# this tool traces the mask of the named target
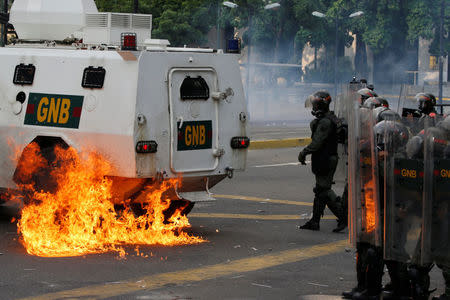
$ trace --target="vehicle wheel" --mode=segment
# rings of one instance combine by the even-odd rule
[[[32,143],[24,149],[18,163],[14,174],[13,179],[17,184],[28,184],[32,186],[32,189],[26,189],[21,192],[25,192],[24,199],[25,204],[32,200],[32,195],[34,191],[39,192],[43,191],[52,193],[56,192],[58,185],[56,179],[51,177],[51,172],[61,164],[61,161],[57,160],[55,152],[56,147],[60,146],[64,148],[69,147],[63,142],[56,142],[48,141],[43,143],[41,139],[41,143],[35,141],[33,146],[40,145],[37,149],[38,153],[44,160],[42,165],[28,166],[29,162],[25,163],[28,156],[36,157],[36,147],[33,151]]]
[[[187,200],[172,200],[168,209],[166,209],[163,213],[165,218],[164,219],[164,223],[167,224],[169,223],[169,219],[175,214],[175,212],[181,209],[181,215],[184,216],[188,215],[194,207],[195,203]]]

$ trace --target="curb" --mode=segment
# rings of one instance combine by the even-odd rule
[[[311,142],[311,138],[290,138],[288,139],[266,140],[260,140],[252,141],[251,140],[249,149],[251,150],[272,149],[279,148],[283,148],[302,147],[307,145]]]

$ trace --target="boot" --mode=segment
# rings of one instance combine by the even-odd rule
[[[380,294],[371,294],[367,291],[369,290],[365,290],[361,292],[357,292],[353,295],[352,299],[355,300],[379,300],[380,298]]]
[[[320,230],[320,224],[312,219],[310,220],[303,225],[299,227],[301,228],[299,229],[303,229],[316,231]]]
[[[333,191],[332,193],[328,193],[330,194],[327,202],[327,206],[338,219],[338,223],[337,227],[332,231],[336,233],[340,232],[346,228],[347,226],[347,218],[343,208],[342,201],[341,197],[337,196],[336,197]]]
[[[411,286],[408,273],[407,267],[405,263],[390,260],[386,260],[385,264],[387,267],[391,282],[385,285],[383,289],[383,299],[410,299],[411,293]]]
[[[412,298],[415,299],[425,300],[429,298],[429,296],[432,291],[429,290],[430,284],[430,280],[429,273],[434,264],[430,264],[429,266],[420,266],[414,265],[410,266],[409,271],[408,270],[411,281],[412,292]]]
[[[313,214],[312,218],[308,222],[301,226],[300,225],[300,229],[304,229],[317,231],[320,230],[320,220],[323,214],[323,213],[325,206],[325,202],[323,202],[320,198],[316,196],[314,199],[313,206]]]
[[[366,256],[366,254],[367,248],[365,244],[361,243],[357,243],[356,247],[357,251],[356,256],[356,265],[357,283],[358,283],[356,287],[349,291],[343,291],[342,295],[344,299],[352,299],[355,294],[363,292],[365,290],[366,280],[365,272],[366,266],[364,259],[362,258]]]
[[[342,292],[342,295],[344,299],[352,299],[353,295],[357,293],[361,293],[363,290],[363,288],[356,286],[358,287],[356,287],[349,291],[346,291]]]
[[[342,220],[339,220],[337,221],[338,223],[336,228],[332,230],[332,232],[337,233],[341,232],[343,230],[347,227],[347,222]]]
[[[384,264],[382,257],[382,252],[381,248],[375,248],[371,246],[367,250],[366,262],[367,264],[365,275],[366,277],[366,288],[363,292],[354,294],[352,299],[359,300],[371,300],[380,299],[382,283],[383,269]]]
[[[434,300],[450,300],[450,296],[445,294],[443,294],[439,296],[435,296],[431,299]]]

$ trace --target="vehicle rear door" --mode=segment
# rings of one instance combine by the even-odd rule
[[[217,90],[217,75],[213,68],[172,68],[169,73],[169,105],[171,133],[171,168],[173,172],[178,173],[200,172],[205,171],[212,171],[217,168],[219,160],[218,155],[214,155],[217,151],[219,145],[218,110],[218,103],[212,99],[211,94]]]

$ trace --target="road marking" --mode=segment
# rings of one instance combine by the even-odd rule
[[[275,167],[286,166],[297,166],[302,164],[299,162],[294,162],[292,163],[285,163],[277,164],[263,165],[253,166],[251,167],[258,168]],[[306,161],[306,164],[310,164],[312,162],[310,161]]]
[[[228,195],[214,194],[213,196],[217,198],[232,199],[237,200],[241,200],[259,202],[264,202],[271,203],[284,204],[302,206],[313,206],[313,203],[307,202],[294,201],[286,200],[282,200],[265,198],[253,197],[249,196],[233,195]]]
[[[199,218],[212,218],[235,219],[241,219],[264,220],[308,220],[312,217],[309,214],[305,216],[297,215],[263,215],[241,214],[237,214],[215,213],[190,213],[188,217]],[[334,220],[337,218],[332,215],[326,215],[322,219],[330,220]]]
[[[399,95],[381,95],[384,96],[386,98],[397,98],[398,100],[399,96]],[[407,99],[415,99],[415,96],[406,96]],[[445,101],[449,101],[450,99],[449,97],[443,97],[444,102]],[[438,97],[436,97],[436,100],[438,100]]]
[[[112,285],[101,284],[76,289],[57,292],[34,297],[22,298],[25,300],[50,300],[75,298],[98,299],[102,299],[124,295],[144,290],[153,290],[161,288],[167,285],[178,285],[193,282],[208,280],[250,272],[258,271],[264,269],[324,256],[343,251],[348,244],[346,239],[340,241],[303,248],[288,250],[270,254],[236,260],[219,264],[179,271],[151,275],[126,281]]]

